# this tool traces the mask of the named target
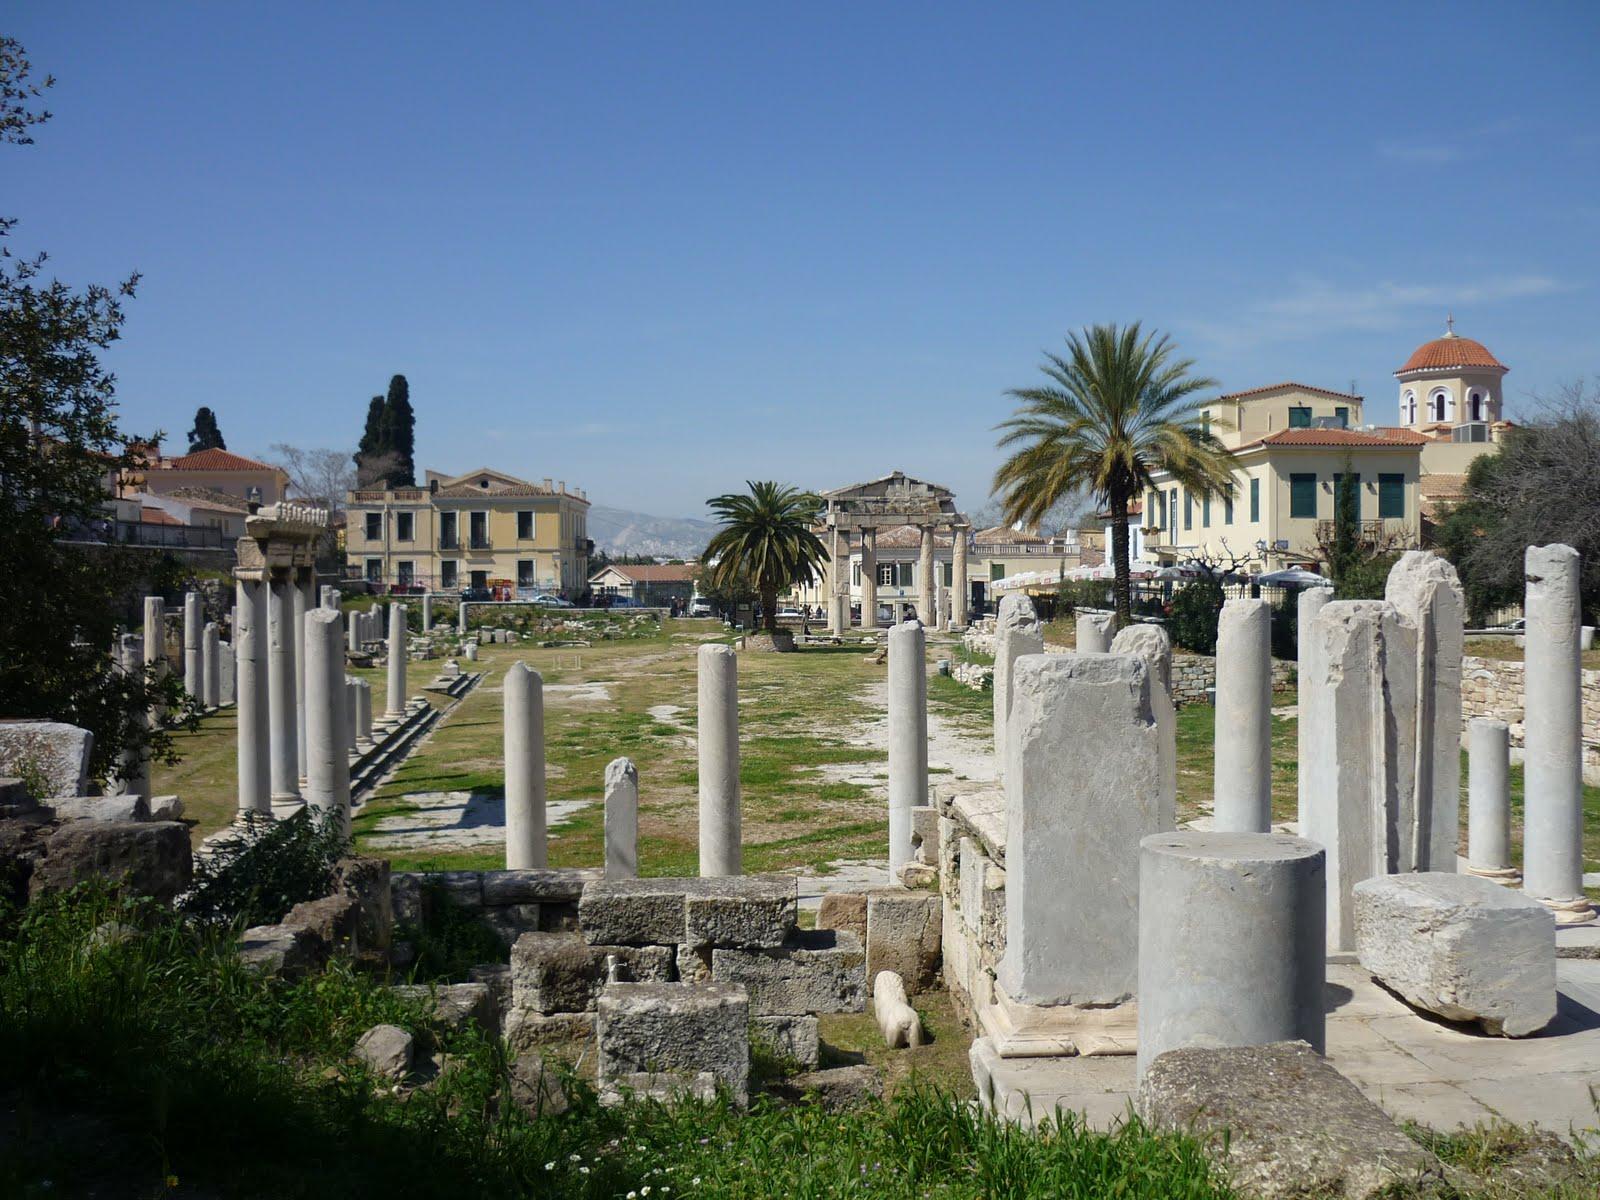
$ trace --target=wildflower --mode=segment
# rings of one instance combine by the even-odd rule
[[[590,1173],[590,1168],[587,1166],[582,1166],[579,1168],[580,1174],[587,1175]]]
[[[626,1200],[637,1200],[638,1196],[638,1192],[630,1190],[626,1196]]]
[[[556,1165],[554,1161],[545,1163],[545,1170],[550,1171],[554,1169]]]
[[[581,1162],[581,1155],[574,1153],[569,1155],[569,1161],[573,1163],[577,1163]]]
[[[641,1196],[648,1196],[652,1190],[649,1185],[645,1185],[641,1190]]]

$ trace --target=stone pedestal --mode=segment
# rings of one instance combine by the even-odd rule
[[[632,760],[620,756],[607,765],[604,781],[604,878],[609,879],[630,879],[638,876],[638,808],[639,796],[638,773]]]
[[[1594,910],[1583,891],[1582,812],[1582,753],[1580,556],[1573,548],[1560,544],[1528,548],[1525,555],[1526,597],[1524,740],[1524,891],[1554,911],[1558,925],[1579,924],[1594,920]]]
[[[733,648],[722,645],[702,645],[698,652],[698,694],[697,739],[700,876],[738,875],[742,873],[742,840],[739,777],[737,659]]]
[[[343,636],[339,614],[318,607],[305,614],[305,674],[307,691],[306,718],[308,753],[305,798],[308,808],[331,815],[348,835],[350,820],[350,779],[347,747],[348,725],[344,710]]]
[[[1007,741],[1006,732],[1013,701],[1013,666],[1018,657],[1043,653],[1043,632],[1031,599],[1023,595],[1007,595],[1001,599],[995,624],[994,659],[992,680],[993,728],[996,780],[1003,781],[1007,771],[1006,753]]]
[[[1242,1047],[1302,1039],[1320,1053],[1324,1048],[1324,854],[1321,847],[1303,839],[1268,833],[1209,833],[1182,831],[1147,837],[1141,842],[1138,935],[1138,1074],[1165,1051],[1194,1047]]]
[[[1220,614],[1215,658],[1216,670],[1214,756],[1214,828],[1220,832],[1270,832],[1271,825],[1271,604],[1261,599],[1234,599],[1226,601]]]
[[[260,579],[237,578],[233,625],[236,666],[237,768],[239,811],[270,814],[272,797],[270,700],[268,677],[268,585]]]
[[[1307,679],[1319,673],[1314,661],[1315,641],[1310,635],[1311,626],[1319,612],[1333,597],[1333,588],[1316,586],[1303,589],[1297,597],[1297,733],[1297,763],[1303,764],[1308,761],[1308,742],[1309,726],[1304,717],[1307,710]],[[1306,828],[1307,797],[1311,782],[1308,772],[1302,769],[1297,774],[1297,829],[1304,837]]]
[[[506,806],[506,866],[510,870],[546,867],[547,863],[546,799],[542,677],[519,661],[507,670],[504,682],[504,738]]]
[[[386,718],[399,719],[404,717],[407,703],[407,627],[405,606],[397,603],[389,605],[387,675]]]
[[[888,771],[889,863],[891,878],[898,878],[899,870],[912,860],[911,831],[911,809],[927,803],[928,769],[927,720],[927,689],[925,631],[916,622],[907,622],[893,626],[888,635],[888,716],[889,722]]]
[[[1469,810],[1467,872],[1496,882],[1513,883],[1520,880],[1520,873],[1514,868],[1511,857],[1511,811],[1509,785],[1509,727],[1505,722],[1481,717],[1468,722],[1469,772]]]

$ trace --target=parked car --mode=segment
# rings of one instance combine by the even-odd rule
[[[491,589],[484,587],[462,589],[460,599],[464,602],[488,602],[494,599]]]
[[[572,602],[554,594],[535,595],[532,602],[539,605],[563,608],[572,608],[576,607]]]
[[[785,606],[778,609],[776,616],[780,620],[793,620],[798,621],[802,619],[800,611],[796,608],[792,606]]]
[[[689,604],[687,616],[692,617],[711,617],[715,614],[709,598],[697,596],[692,598]]]

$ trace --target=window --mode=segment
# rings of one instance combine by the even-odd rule
[[[892,563],[883,563],[878,566],[878,582],[880,586],[892,587],[896,585],[896,565]]]
[[[1361,518],[1361,475],[1357,473],[1350,477],[1353,484],[1351,498],[1352,511],[1350,515],[1352,520],[1359,522]],[[1343,476],[1336,473],[1333,477],[1335,515],[1339,514],[1338,506],[1341,502],[1341,496],[1340,492]]]
[[[469,577],[471,589],[487,589],[487,571],[483,570],[475,570],[470,572]]]
[[[1193,526],[1193,497],[1191,492],[1185,490],[1184,495],[1184,530],[1190,530]]]
[[[383,576],[383,560],[379,558],[367,558],[365,562],[365,578],[371,583],[381,583]]]
[[[1260,479],[1251,477],[1249,490],[1250,498],[1250,521],[1254,523],[1260,521]]]
[[[1405,486],[1405,478],[1403,474],[1396,474],[1381,473],[1378,478],[1378,516],[1382,519],[1404,519],[1406,515]]]
[[[532,511],[518,511],[517,515],[517,540],[527,541],[534,539],[534,515]]]
[[[441,565],[441,587],[447,590],[452,590],[458,587],[458,563],[454,560],[442,560]]]
[[[522,588],[532,588],[534,584],[534,560],[518,559],[517,564],[517,587]]]
[[[439,517],[440,526],[440,548],[450,550],[459,549],[458,534],[458,513],[452,512],[442,512]]]
[[[1476,422],[1484,420],[1483,398],[1480,392],[1472,392],[1470,398],[1470,420]]]
[[[1295,473],[1290,475],[1290,517],[1294,519],[1315,519],[1317,515],[1317,476],[1313,473]]]
[[[947,588],[953,586],[953,563],[943,563],[943,585]]]
[[[1158,491],[1151,493],[1152,509],[1155,519],[1155,525],[1159,528],[1166,528],[1166,514],[1165,493]]]
[[[1349,422],[1349,408],[1346,406],[1336,406],[1334,411],[1335,419],[1339,428],[1348,428]]]
[[[410,512],[398,512],[396,516],[396,541],[409,542],[414,540],[415,514]]]
[[[1448,393],[1440,389],[1431,397],[1432,420],[1442,422],[1447,419],[1448,403]]]
[[[403,560],[397,563],[397,582],[400,586],[407,587],[412,585],[415,577],[414,562]]]
[[[1005,577],[1005,563],[997,561],[990,564],[990,581],[996,581]]]
[[[1409,390],[1403,394],[1401,406],[1402,420],[1404,424],[1415,424],[1417,417],[1417,405],[1415,393]]]
[[[1170,524],[1168,528],[1175,533],[1177,529],[1178,515],[1178,489],[1174,488],[1170,491],[1168,507],[1168,512],[1170,516]]]
[[[1312,420],[1312,408],[1304,406],[1293,406],[1288,409],[1289,423],[1289,428],[1310,428]]]
[[[484,549],[489,548],[487,521],[488,514],[484,512],[474,512],[469,515],[469,532],[471,548],[476,549]]]
[[[1224,494],[1224,523],[1230,525],[1234,522],[1234,509],[1233,490],[1230,484],[1229,490]]]
[[[368,512],[364,514],[365,532],[366,540],[375,541],[381,540],[382,534],[383,516],[382,512]]]
[[[1209,494],[1202,496],[1202,528],[1209,528],[1211,521],[1211,498]]]

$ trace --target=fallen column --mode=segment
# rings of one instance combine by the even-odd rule
[[[1511,812],[1509,782],[1510,727],[1503,721],[1479,717],[1468,723],[1469,774],[1468,779],[1469,799],[1467,873],[1500,882],[1515,883],[1522,877],[1511,862]]]
[[[397,603],[389,605],[386,718],[393,720],[404,719],[407,703],[407,632],[406,611],[403,605]]]
[[[1228,599],[1220,612],[1215,661],[1216,678],[1214,732],[1214,828],[1220,832],[1269,832],[1271,827],[1271,610],[1269,601],[1257,599]]]
[[[638,773],[632,761],[626,757],[619,757],[607,765],[604,780],[604,879],[630,879],[638,876]]]
[[[504,713],[506,820],[506,869],[544,868],[547,864],[545,760],[542,677],[520,661],[509,667],[504,679]]]
[[[1174,1049],[1258,1046],[1302,1039],[1320,1054],[1324,1048],[1324,851],[1311,841],[1279,834],[1181,831],[1143,838],[1140,853],[1138,937],[1138,1076],[1162,1053]]]
[[[1031,599],[1023,595],[1007,595],[1000,600],[995,625],[994,660],[992,682],[995,778],[1003,782],[1007,772],[1007,729],[1013,702],[1013,666],[1020,656],[1043,653],[1043,632]]]
[[[1582,721],[1580,627],[1580,555],[1567,545],[1529,547],[1525,555],[1526,597],[1524,735],[1524,892],[1555,912],[1558,925],[1582,924],[1594,919],[1594,911],[1583,890]]]
[[[923,628],[913,621],[892,626],[888,639],[888,813],[889,835],[888,857],[891,879],[898,880],[901,869],[912,860],[911,833],[911,809],[927,803],[928,780],[926,638]]]
[[[738,875],[742,873],[742,836],[740,807],[737,660],[733,648],[723,645],[702,645],[698,652],[698,693],[697,740],[700,876]]]
[[[307,691],[306,718],[308,754],[305,799],[309,808],[332,819],[347,836],[350,828],[350,775],[346,747],[347,727],[344,711],[343,639],[338,614],[321,608],[306,613],[305,674]]]

